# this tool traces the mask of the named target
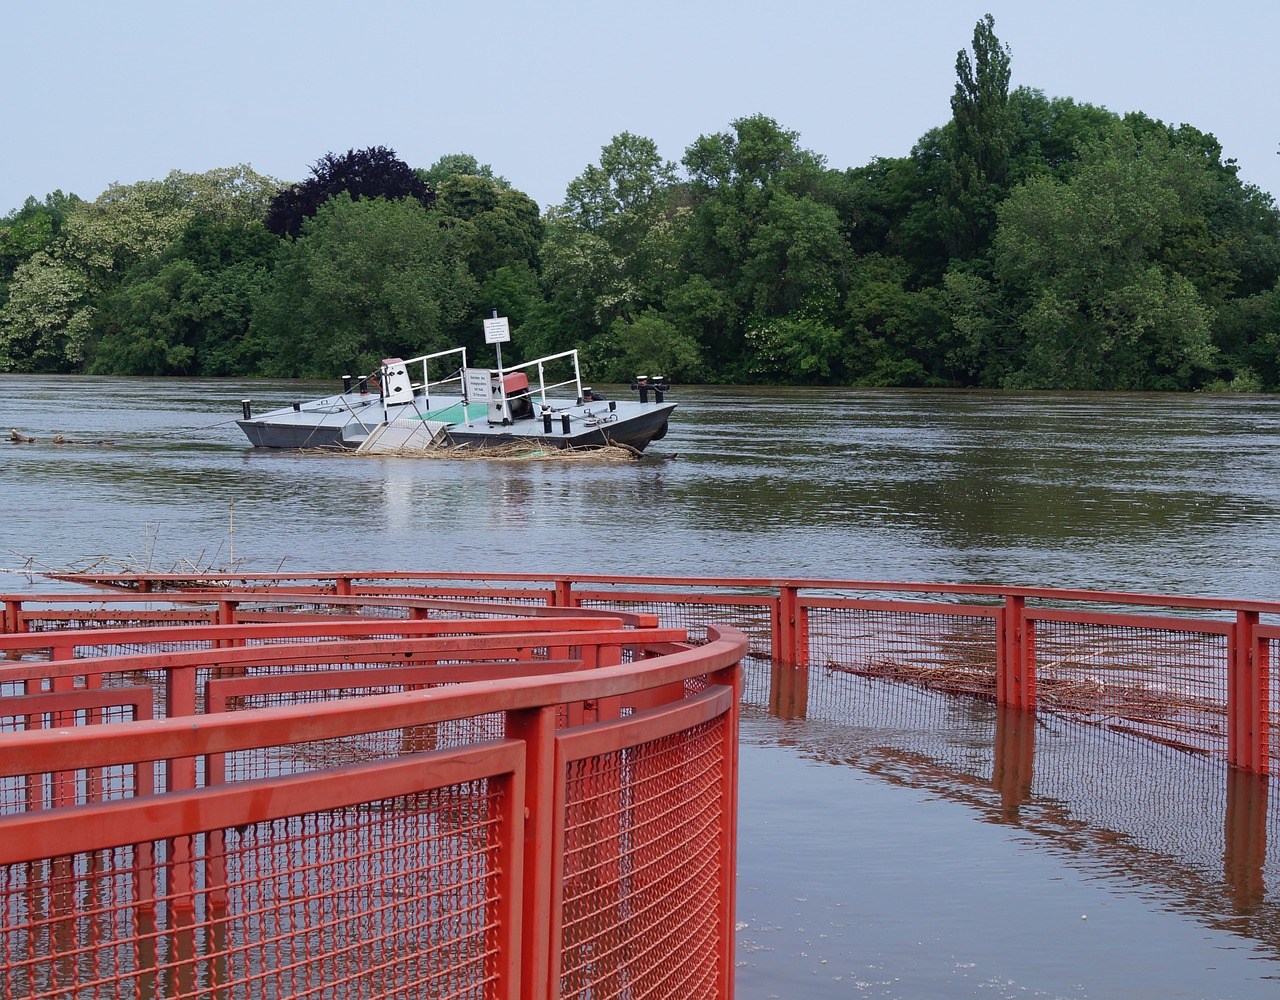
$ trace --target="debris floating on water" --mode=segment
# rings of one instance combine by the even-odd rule
[[[493,446],[461,445],[449,447],[416,448],[378,454],[377,457],[465,460],[481,460],[514,462],[531,461],[568,461],[625,462],[634,461],[645,457],[642,452],[624,445],[616,445],[594,448],[560,448],[538,445],[532,442],[512,442]],[[369,457],[356,452],[324,450],[324,454],[333,454],[348,457]]]
[[[70,444],[107,446],[116,444],[113,439],[74,439],[58,434],[51,439],[52,443],[56,445]],[[13,443],[37,443],[39,439],[33,436],[24,435],[18,429],[11,429],[9,440]]]

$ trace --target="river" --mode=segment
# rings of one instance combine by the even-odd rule
[[[0,549],[0,591],[61,590],[31,572],[46,568],[538,571],[930,581],[1123,590],[1215,597],[1275,598],[1280,560],[1280,397],[677,387],[670,433],[644,461],[446,461],[253,451],[233,422],[245,397],[259,410],[334,391],[333,385],[270,381],[37,377],[0,375],[0,426],[37,439],[0,448],[0,489],[7,528]],[[1250,913],[1223,912],[1221,846],[1161,847],[1147,834],[1140,857],[1070,847],[1075,824],[1135,840],[1141,823],[1098,820],[1053,779],[1081,766],[1105,772],[1126,749],[1100,744],[1043,769],[1041,759],[1090,739],[1058,727],[1037,743],[1037,787],[1023,817],[997,817],[971,784],[994,767],[938,765],[991,740],[991,714],[933,705],[910,725],[872,715],[850,723],[779,719],[748,709],[743,728],[738,997],[1253,997],[1280,992],[1280,934],[1261,928],[1277,910],[1275,847],[1260,865],[1265,884]],[[1204,796],[1202,828],[1223,834],[1222,771],[1190,762],[1178,794]]]

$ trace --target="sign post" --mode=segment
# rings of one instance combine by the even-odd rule
[[[483,324],[486,343],[494,344],[496,348],[498,374],[500,381],[502,377],[502,366],[501,343],[511,341],[508,317],[499,317],[495,308],[491,319],[484,319]]]

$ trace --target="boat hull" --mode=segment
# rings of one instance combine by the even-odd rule
[[[394,451],[423,451],[435,447],[497,448],[522,443],[556,449],[588,449],[614,445],[642,451],[652,442],[665,436],[669,418],[676,404],[625,400],[609,403],[598,401],[556,409],[548,421],[536,416],[502,424],[492,423],[482,416],[469,418],[457,404],[446,408],[456,411],[457,419],[440,421],[442,431],[428,444]],[[356,451],[383,424],[429,424],[438,420],[439,409],[428,411],[416,405],[401,407],[355,407],[324,400],[236,421],[255,448],[300,450],[313,449]]]

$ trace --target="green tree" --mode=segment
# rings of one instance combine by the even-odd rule
[[[489,280],[500,268],[524,266],[534,272],[538,271],[540,250],[544,237],[544,225],[535,202],[527,195],[493,179],[471,174],[453,174],[440,182],[436,209],[444,225],[454,229],[459,246],[464,247],[472,273],[481,282]]]
[[[995,272],[1000,297],[1009,305],[1022,353],[1004,384],[1027,388],[1142,389],[1192,388],[1215,363],[1209,335],[1211,315],[1193,281],[1169,262],[1187,226],[1187,192],[1195,187],[1183,178],[1188,166],[1185,153],[1152,140],[1140,145],[1132,129],[1118,124],[1105,142],[1088,150],[1073,178],[1064,183],[1047,176],[1034,178],[1014,192],[1000,210]]]
[[[945,218],[952,256],[966,260],[981,255],[990,241],[996,207],[1005,195],[1011,148],[1011,118],[1009,104],[1010,57],[1007,46],[1001,45],[994,32],[994,18],[989,13],[975,25],[972,44],[973,56],[961,49],[956,60],[957,83],[951,100],[952,124],[946,135],[947,168],[944,173],[943,201],[946,207]]]
[[[93,351],[100,298],[115,291],[138,264],[156,258],[177,240],[196,217],[239,222],[260,217],[278,183],[243,166],[195,175],[174,171],[161,181],[146,181],[131,185],[114,185],[93,202],[73,206],[53,243],[24,261],[15,272],[8,300],[0,311],[0,364],[12,370],[79,371]]]
[[[494,182],[499,188],[507,188],[511,186],[506,179],[495,174],[491,165],[479,163],[473,155],[461,153],[443,155],[428,169],[419,172],[422,179],[434,189],[438,191],[446,181],[455,176],[477,177]]]
[[[700,349],[695,339],[682,331],[655,309],[649,308],[631,320],[618,316],[608,330],[589,345],[583,357],[584,366],[592,378],[610,382],[626,382],[641,373],[682,381],[698,380],[702,377]]]
[[[848,253],[844,225],[830,201],[842,178],[832,178],[821,157],[798,146],[798,134],[781,128],[772,119],[759,115],[733,121],[733,131],[699,137],[688,149],[683,161],[689,175],[690,217],[683,235],[683,281],[667,296],[678,326],[699,329],[709,368],[726,380],[759,380],[764,377],[784,377],[777,366],[795,363],[805,370],[795,377],[812,378],[813,360],[825,355],[826,346],[847,281]]]
[[[261,348],[247,335],[254,302],[263,292],[279,242],[258,222],[215,221],[203,216],[192,221],[180,238],[157,257],[138,264],[116,291],[103,297],[97,310],[95,346],[86,369],[89,373],[154,375],[197,374],[206,376],[254,374],[261,362]]]
[[[676,181],[676,165],[662,159],[653,140],[623,132],[602,149],[600,165],[590,165],[567,186],[564,203],[549,210],[547,240],[543,248],[544,275],[553,299],[569,309],[568,322],[583,342],[619,318],[629,322],[645,309],[660,305],[678,256],[677,239],[681,219],[671,199]]]
[[[37,251],[50,246],[59,234],[69,215],[82,201],[75,195],[66,196],[59,190],[47,195],[43,202],[28,196],[23,206],[0,220],[0,282],[10,279],[20,263],[29,258]]]
[[[1206,387],[1219,391],[1280,391],[1280,280],[1271,290],[1226,302],[1215,319],[1214,340],[1222,355],[1219,377]]]
[[[327,200],[303,226],[300,238],[282,247],[271,281],[256,309],[249,329],[268,351],[267,372],[274,375],[321,377],[372,370],[384,356],[409,357],[454,346],[450,332],[464,318],[475,295],[475,283],[453,233],[415,200],[353,199],[342,193]]]
[[[843,349],[844,364],[849,380],[862,385],[889,386],[944,386],[956,383],[958,375],[949,364],[948,353],[951,343],[951,324],[940,289],[929,287],[913,291],[909,286],[910,269],[903,259],[870,253],[855,262],[846,306],[849,338]]]

